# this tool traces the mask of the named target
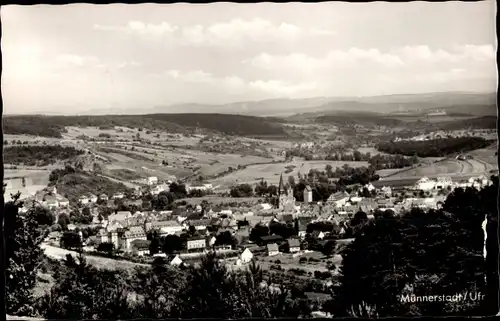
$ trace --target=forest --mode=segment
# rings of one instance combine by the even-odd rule
[[[84,153],[84,152],[73,147],[63,147],[59,145],[48,145],[44,146],[13,146],[5,147],[3,150],[4,163],[9,164],[32,166],[42,166],[51,165],[59,161],[70,159]]]
[[[245,136],[286,136],[281,124],[268,119],[252,116],[224,114],[149,114],[147,115],[113,115],[91,116],[9,116],[3,118],[3,129],[5,134],[32,135],[46,137],[61,137],[65,127],[71,126],[82,127],[96,127],[107,129],[117,126],[136,128],[163,130],[173,133],[191,133],[198,129],[213,130],[225,134]]]
[[[458,153],[464,153],[473,150],[487,147],[494,142],[477,137],[459,137],[457,138],[446,138],[421,141],[413,141],[385,142],[378,144],[377,149],[382,152],[390,154],[398,154],[407,156],[430,157],[444,157],[451,154]]]

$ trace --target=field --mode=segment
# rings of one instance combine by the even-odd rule
[[[478,175],[487,173],[491,170],[498,168],[498,165],[486,162],[481,159],[459,160],[451,159],[446,160],[427,165],[425,165],[411,169],[401,171],[389,176],[392,179],[410,177],[432,177],[442,175],[461,175],[476,174]]]
[[[255,165],[251,165],[244,169],[236,171],[225,176],[215,179],[211,181],[214,186],[229,187],[234,185],[243,183],[254,184],[259,182],[263,179],[269,184],[278,185],[280,174],[283,172],[284,177],[292,176],[297,177],[299,172],[303,175],[307,174],[311,168],[324,171],[326,165],[331,165],[334,169],[337,167],[341,167],[345,164],[354,167],[368,166],[368,162],[354,162],[332,161],[303,161],[299,160],[285,163],[275,163]],[[291,172],[285,173],[287,166],[295,166]]]
[[[98,145],[96,144],[92,149],[100,156],[110,160],[112,164],[103,164],[106,170],[104,174],[126,180],[133,176],[140,178],[144,178],[150,176],[156,176],[162,179],[170,179],[174,176],[180,178],[185,178],[191,176],[199,176],[206,177],[215,176],[227,171],[230,167],[236,169],[240,166],[258,163],[270,162],[270,159],[256,156],[231,154],[219,154],[187,149],[144,146],[139,144],[126,146],[114,144]],[[164,160],[167,164],[161,165]]]
[[[24,198],[28,196],[33,195],[38,191],[46,187],[49,181],[50,170],[37,170],[15,169],[4,169],[4,181],[7,185],[5,191],[5,196],[10,198],[10,194],[14,194],[21,191],[21,198]],[[23,184],[23,176],[24,178],[24,187]]]
[[[148,265],[122,260],[116,260],[114,259],[96,256],[84,255],[89,264],[101,269],[115,270],[120,269],[128,269],[133,268],[139,266],[146,266]],[[68,253],[76,257],[78,256],[77,252],[64,249],[44,244],[43,243],[42,247],[45,251],[45,253],[48,257],[60,260],[65,258]]]
[[[282,270],[298,269],[306,271],[306,273],[314,274],[315,271],[325,272],[328,271],[327,265],[329,262],[334,264],[337,268],[341,266],[342,259],[341,255],[335,255],[332,257],[327,257],[319,252],[313,251],[307,252],[294,258],[292,254],[282,253],[271,257],[264,253],[255,255],[258,263],[264,270],[272,270],[270,266],[276,265],[280,265]],[[312,258],[318,261],[314,262],[299,263],[299,260],[304,257],[308,259]],[[239,268],[245,268],[244,265]],[[275,262],[279,259],[279,263]]]
[[[263,200],[263,198],[255,197],[230,198],[225,197],[209,196],[204,196],[206,197],[201,197],[181,199],[178,201],[186,201],[187,204],[190,204],[194,206],[198,205],[205,200],[214,205],[236,202],[234,203],[258,203],[259,200]]]

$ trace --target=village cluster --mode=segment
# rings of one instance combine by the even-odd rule
[[[473,187],[479,189],[492,183],[486,176],[473,177],[466,181],[455,182],[449,177],[440,177],[435,180],[424,177],[413,186],[398,189],[385,186],[377,189],[371,184],[360,187],[358,191],[333,193],[326,202],[313,202],[313,191],[309,185],[304,190],[304,202],[296,202],[290,186],[286,187],[281,176],[279,186],[279,199],[277,204],[261,203],[244,206],[224,207],[213,211],[212,204],[198,205],[178,211],[117,211],[103,219],[99,212],[97,202],[106,202],[111,206],[115,199],[120,199],[127,204],[134,204],[141,208],[141,193],[138,189],[130,200],[122,193],[95,195],[83,195],[79,198],[77,206],[81,210],[88,207],[93,218],[90,226],[99,229],[97,235],[83,237],[78,224],[69,224],[67,230],[79,233],[84,251],[95,252],[101,243],[111,243],[115,249],[133,256],[148,257],[151,243],[148,233],[155,231],[161,238],[171,235],[185,238],[183,248],[172,253],[155,253],[154,256],[167,256],[172,264],[181,264],[184,259],[199,255],[210,249],[229,254],[237,266],[250,262],[254,256],[273,256],[282,254],[284,243],[287,252],[294,256],[300,255],[308,250],[304,245],[304,239],[311,238],[323,245],[330,239],[339,239],[346,238],[345,232],[349,221],[360,211],[367,214],[368,219],[374,219],[374,213],[392,210],[396,215],[414,207],[425,209],[438,209],[446,199],[446,194],[458,187]],[[70,205],[67,199],[58,194],[56,187],[48,187],[25,201],[26,207],[33,201],[52,210],[55,214],[67,211]],[[271,235],[261,236],[257,242],[250,240],[251,231],[258,226],[269,226],[273,222],[295,227],[293,236]],[[146,179],[152,193],[157,194],[159,189],[168,191],[168,182],[159,182],[156,177]],[[330,232],[311,229],[308,225],[321,222],[333,224],[336,228]],[[217,239],[223,232],[227,232],[237,241],[233,244],[216,244]],[[48,242],[53,246],[59,246],[62,232],[51,232]],[[208,189],[212,187],[202,185],[188,187]]]

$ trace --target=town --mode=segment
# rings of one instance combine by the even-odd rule
[[[2,99],[3,189],[4,307],[8,320],[58,320],[354,318],[486,316],[499,314],[498,197],[499,182],[496,47],[493,25],[496,9],[494,1],[403,4],[369,3],[359,5],[331,2],[313,4],[285,3],[142,4],[2,6]]]

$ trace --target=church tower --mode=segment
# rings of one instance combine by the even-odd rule
[[[283,177],[281,173],[280,178],[280,180],[278,188],[278,194],[279,202],[278,206],[279,210],[286,211],[293,211],[295,204],[295,199],[293,195],[293,190],[291,186],[289,186],[287,190],[283,181]]]

